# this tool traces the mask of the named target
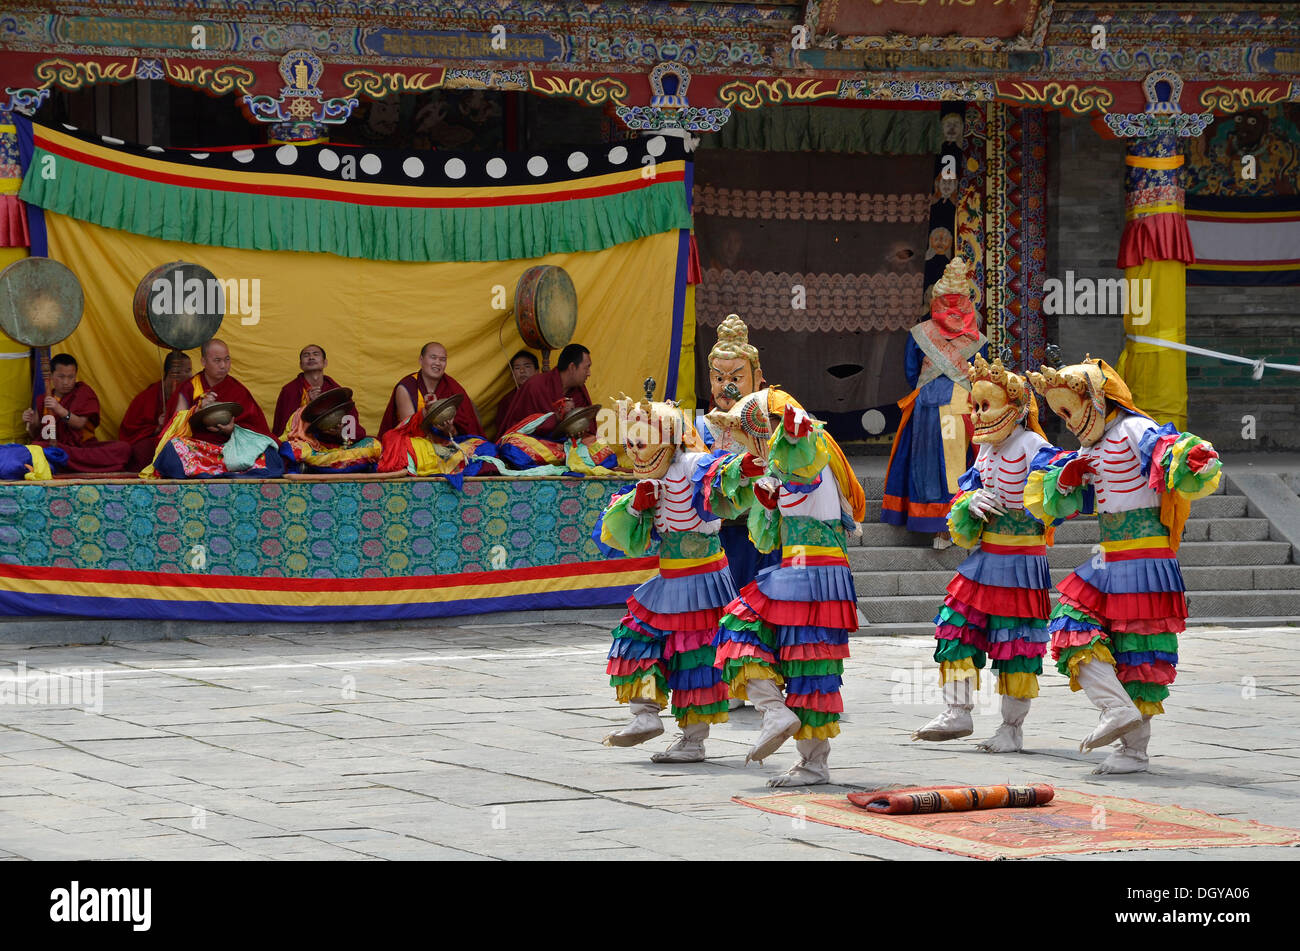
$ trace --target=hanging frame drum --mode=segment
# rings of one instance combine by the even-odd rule
[[[58,261],[44,257],[26,257],[13,262],[0,273],[0,329],[17,342],[32,348],[49,348],[70,336],[80,323],[84,307],[84,296],[79,280],[67,266]]]
[[[134,318],[141,333],[155,345],[174,350],[191,350],[199,347],[214,337],[221,325],[226,309],[224,290],[212,272],[199,265],[180,260],[154,267],[138,284],[133,301]]]
[[[550,370],[549,354],[551,350],[562,349],[571,342],[577,324],[577,300],[575,287],[569,275],[563,268],[553,265],[540,265],[525,270],[517,283],[514,308],[517,327],[521,337],[527,345],[542,350],[542,370]]]

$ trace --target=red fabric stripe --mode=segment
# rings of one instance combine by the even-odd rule
[[[846,566],[848,562],[845,556],[830,556],[820,555],[818,556],[806,556],[801,558],[798,563],[801,567],[818,566]],[[783,558],[781,567],[795,567],[795,556]]]
[[[1127,665],[1117,660],[1116,669],[1117,678],[1122,682],[1140,682],[1167,685],[1174,683],[1176,671],[1172,664],[1164,661],[1159,661],[1137,665]]]
[[[670,703],[673,707],[704,706],[724,701],[729,699],[728,685],[724,682],[720,682],[712,687],[677,690],[671,691]]]
[[[1127,222],[1122,236],[1117,266],[1123,268],[1140,266],[1147,259],[1155,261],[1177,260],[1189,265],[1197,262],[1185,219],[1182,214],[1175,212],[1163,212],[1144,216]]]
[[[981,540],[980,546],[983,551],[1004,555],[1014,555],[1018,554],[1031,555],[1046,555],[1046,545],[1028,546],[1005,545]]]
[[[652,179],[636,178],[624,182],[555,192],[467,198],[441,199],[348,193],[309,187],[271,187],[263,183],[243,184],[215,180],[201,175],[160,172],[110,160],[64,148],[37,136],[35,142],[45,151],[84,164],[131,177],[188,188],[308,199],[377,206],[440,208],[497,207],[595,198],[627,192],[661,182],[684,181],[684,171],[660,172]]]
[[[856,604],[840,601],[814,602],[793,602],[770,600],[752,582],[743,590],[743,596],[757,614],[768,624],[774,626],[817,626],[853,631],[858,630]]]
[[[446,575],[426,575],[389,578],[258,578],[230,575],[211,575],[96,569],[74,569],[38,566],[0,564],[0,577],[28,580],[32,579],[199,588],[302,592],[339,590],[341,583],[351,590],[383,591],[440,588],[482,584],[501,585],[516,582],[576,576],[592,576],[655,568],[657,560],[654,556],[481,572],[469,572]]]
[[[1104,558],[1106,562],[1131,560],[1147,558],[1176,558],[1175,554],[1170,548],[1152,548],[1148,549],[1136,549],[1104,552]]]
[[[722,668],[727,660],[738,659],[758,659],[774,667],[776,659],[772,654],[760,646],[744,642],[725,640],[716,649],[714,666]]]
[[[1061,581],[1057,586],[1059,592],[1089,614],[1101,620],[1114,629],[1128,631],[1124,625],[1139,621],[1149,625],[1159,625],[1158,631],[1147,628],[1153,633],[1164,632],[1181,632],[1188,614],[1184,592],[1152,592],[1120,594],[1104,594],[1072,574]]]
[[[790,694],[786,696],[785,702],[788,707],[830,713],[842,713],[844,709],[842,697],[838,691],[834,693]]]
[[[844,659],[850,657],[849,644],[810,643],[793,645],[780,648],[780,659],[784,661],[796,661],[838,659]]]
[[[1047,619],[1051,612],[1050,600],[1046,590],[1000,587],[982,585],[958,573],[948,585],[947,590],[952,597],[987,614],[1028,618]]]
[[[639,659],[625,658],[610,658],[607,663],[606,674],[613,676],[625,676],[635,673],[652,669],[657,666],[664,670],[662,662],[656,659],[646,658]]]
[[[692,651],[711,645],[716,634],[716,628],[709,628],[697,631],[673,631],[668,634],[663,652],[665,659],[671,658],[674,654]]]
[[[720,608],[670,614],[659,614],[651,611],[630,598],[628,605],[631,614],[643,621],[665,631],[692,631],[707,628],[716,627],[722,612]]]

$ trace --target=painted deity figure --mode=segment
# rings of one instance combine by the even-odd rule
[[[1123,773],[1147,770],[1152,716],[1162,713],[1178,664],[1178,635],[1184,631],[1188,612],[1177,552],[1191,501],[1213,492],[1220,482],[1220,459],[1210,443],[1167,424],[1160,426],[1134,405],[1131,393],[1116,371],[1103,361],[1086,357],[1080,364],[1028,374],[1030,381],[1079,441],[1080,448],[1032,475],[1025,495],[1026,507],[1043,520],[1097,512],[1101,552],[1057,584],[1059,599],[1049,621],[1053,657],[1075,691],[1081,689],[1101,712],[1097,727],[1080,743],[1082,752],[1118,741],[1118,747],[1094,772]]]
[[[711,404],[711,414],[729,412],[741,399],[758,393],[756,404],[762,413],[782,414],[786,405],[800,406],[790,395],[780,388],[769,386],[764,378],[757,348],[748,342],[748,327],[738,315],[730,314],[718,327],[717,340],[708,357]],[[779,563],[779,552],[760,553],[754,546],[743,521],[725,520],[720,535],[737,589],[752,581],[761,569]],[[732,452],[745,448],[736,442],[731,426],[711,420],[709,416],[702,413],[696,417],[697,430],[705,443],[713,452]]]
[[[780,550],[781,562],[761,570],[727,607],[718,632],[715,661],[734,697],[751,701],[763,714],[760,736],[745,760],[761,762],[793,736],[801,758],[789,771],[768,781],[773,787],[829,783],[829,741],[840,733],[842,662],[849,654],[848,635],[858,627],[857,599],[847,557],[847,540],[865,514],[865,495],[839,447],[819,423],[795,405],[786,405],[774,426],[757,393],[749,395],[732,408],[734,436],[751,444],[747,451],[718,457],[710,467],[708,498],[715,512],[723,515],[727,502],[737,511],[747,510],[749,535],[760,552]]]
[[[967,362],[977,353],[986,354],[987,342],[980,330],[964,261],[958,256],[949,263],[933,291],[930,319],[913,326],[905,347],[905,375],[914,390],[900,401],[901,416],[887,470],[881,521],[919,532],[935,533],[935,548],[949,547],[946,520],[951,499],[960,490],[956,482],[969,466],[970,384],[967,375]]]
[[[959,480],[960,493],[954,500],[947,520],[954,542],[972,550],[950,583],[936,622],[936,652],[946,710],[912,735],[914,740],[943,741],[972,734],[973,690],[979,688],[979,673],[991,657],[1001,701],[1002,722],[994,736],[978,745],[985,752],[1019,752],[1023,746],[1022,727],[1033,698],[1039,695],[1038,681],[1047,647],[1051,581],[1046,552],[1052,530],[1024,508],[1024,493],[1033,463],[1051,458],[1059,451],[1049,444],[1039,424],[1036,398],[1024,378],[1007,370],[997,358],[991,365],[977,355],[967,369],[972,388],[974,434],[971,440],[980,447],[974,464]]]
[[[737,596],[719,536],[722,520],[710,510],[704,478],[714,460],[683,413],[674,403],[624,400],[617,403],[626,449],[638,481],[633,490],[615,496],[602,515],[599,536],[604,545],[633,556],[645,555],[658,540],[659,574],[638,587],[627,600],[628,613],[614,630],[606,669],[619,702],[631,705],[632,722],[605,737],[605,746],[638,745],[664,732],[659,712],[670,703],[682,735],[668,750],[651,755],[654,762],[699,762],[705,758],[704,745],[711,724],[728,721],[728,689],[714,663],[714,639],[724,607]]]

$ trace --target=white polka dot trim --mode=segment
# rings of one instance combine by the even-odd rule
[[[382,163],[379,157],[373,153],[366,153],[360,160],[359,165],[362,171],[367,174],[372,176],[378,174],[382,168]]]
[[[612,164],[618,165],[624,163],[628,157],[628,150],[622,146],[615,146],[608,154],[608,161]]]
[[[508,170],[506,162],[502,159],[498,157],[488,161],[486,165],[486,171],[488,175],[494,178],[501,178],[505,176]]]
[[[424,170],[424,163],[417,157],[412,156],[407,158],[403,163],[402,168],[404,173],[411,178],[417,178],[423,174]]]
[[[298,149],[290,143],[279,147],[276,151],[275,156],[277,161],[282,165],[288,166],[296,162],[298,155]]]
[[[232,158],[242,164],[246,164],[252,161],[255,153],[252,149],[241,149],[232,153]]]
[[[332,149],[321,149],[317,156],[319,165],[324,171],[331,172],[335,171],[338,167],[340,163],[340,158]]]
[[[646,149],[649,154],[656,157],[662,155],[666,151],[667,143],[665,137],[661,136],[655,136],[646,141]]]
[[[548,169],[548,162],[543,156],[533,156],[528,161],[526,166],[529,173],[535,177],[539,177],[545,175]]]
[[[567,163],[568,168],[573,172],[579,172],[586,168],[589,162],[588,157],[585,153],[578,151],[574,151],[568,156]]]
[[[444,166],[444,172],[449,178],[458,179],[463,178],[467,171],[465,163],[462,159],[456,158],[452,158],[447,161]]]

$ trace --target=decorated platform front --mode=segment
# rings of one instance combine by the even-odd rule
[[[437,617],[496,611],[617,605],[655,570],[655,558],[605,560],[589,537],[599,515],[620,481],[592,479],[470,479],[459,493],[443,479],[280,481],[0,483],[0,614],[223,621],[354,621]]]

